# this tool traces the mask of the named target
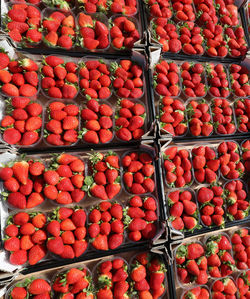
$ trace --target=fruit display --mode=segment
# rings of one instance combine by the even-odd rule
[[[112,26],[110,30],[110,34],[112,46],[115,49],[119,50],[130,49],[134,47],[135,42],[137,42],[140,38],[140,33],[138,28],[138,24],[136,19],[132,17],[120,16],[116,17],[114,17],[110,20],[112,20]]]
[[[10,289],[6,298],[10,299],[13,298],[26,298],[24,297],[31,298],[43,298],[48,299],[53,298],[51,292],[51,287],[48,281],[42,278],[38,278],[32,277],[17,283]]]
[[[96,297],[97,299],[106,298],[115,298],[124,297],[128,296],[129,292],[129,287],[128,276],[129,278],[128,270],[128,266],[125,260],[119,257],[104,261],[99,263],[96,268],[96,274],[95,272],[96,278],[97,290]]]
[[[194,176],[197,182],[200,183],[206,183],[210,184],[215,183],[218,179],[219,175],[218,172],[220,165],[220,161],[217,156],[215,149],[208,146],[200,146],[198,147],[194,147],[192,150],[192,163],[194,171]]]
[[[161,130],[165,130],[163,131],[169,133],[175,136],[185,136],[188,130],[186,119],[186,117],[185,106],[182,100],[174,98],[167,96],[161,98],[160,103],[160,124]]]
[[[126,220],[128,227],[128,237],[131,241],[136,242],[142,239],[151,239],[155,236],[157,229],[158,211],[156,200],[152,197],[146,197],[134,196],[130,198],[128,206],[126,212]]]
[[[166,291],[165,279],[166,279],[165,275],[166,270],[165,265],[159,256],[152,254],[142,253],[137,255],[133,258],[131,267],[130,272],[130,278],[134,285],[134,289],[135,293],[138,298],[162,298]]]
[[[43,108],[41,104],[37,101],[33,101],[29,98],[23,97],[13,97],[5,101],[6,104],[5,109],[6,112],[1,121],[2,140],[8,144],[13,145],[17,145],[21,147],[33,146],[38,143],[41,138],[43,134],[42,130],[43,122]]]
[[[185,292],[181,298],[182,299],[187,299],[191,297],[189,296],[196,296],[197,299],[208,299],[210,298],[210,294],[209,290],[206,287],[200,286],[193,288]]]
[[[248,140],[245,141],[244,140],[241,146],[242,154],[242,158],[244,166],[247,172],[249,172],[250,168],[250,141]]]
[[[212,119],[209,105],[206,101],[202,100],[191,100],[186,107],[187,107],[188,118],[189,122],[189,127],[190,133],[194,136],[208,136],[212,134],[213,130]]]
[[[76,257],[79,257],[84,254],[88,246],[88,243],[85,238],[86,236],[86,220],[87,216],[85,210],[77,207],[73,208],[58,208],[52,211],[47,224],[46,230],[49,235],[46,245],[48,251],[57,256],[63,259],[72,259]]]
[[[197,97],[205,97],[206,95],[205,85],[206,85],[205,75],[205,71],[204,66],[200,63],[194,63],[184,62],[181,66],[181,78],[184,80],[182,81],[183,87],[183,91],[185,96],[190,98]]]
[[[19,212],[8,217],[4,231],[5,235],[4,248],[6,251],[10,252],[9,260],[11,264],[16,265],[23,265],[27,263],[30,265],[34,265],[43,259],[46,255],[47,250],[45,244],[47,237],[46,226],[47,218],[45,214],[41,212],[34,212],[30,213],[24,212]]]
[[[73,203],[78,203],[83,200],[85,196],[85,192],[82,190],[83,188],[85,176],[85,164],[83,160],[78,157],[74,155],[66,154],[62,154],[55,157],[50,162],[47,169],[45,170],[43,175],[45,186],[43,192],[46,198],[57,203],[61,205],[65,205]]]
[[[154,77],[154,83],[155,91],[158,95],[162,96],[166,96],[173,97],[179,96],[181,88],[180,89],[180,84],[179,69],[176,63],[174,62],[170,62],[163,60],[156,64],[155,66],[153,75]]]
[[[194,192],[188,189],[181,191],[178,190],[169,192],[166,197],[167,202],[169,210],[169,220],[172,226],[175,230],[184,231],[193,231],[200,228],[199,221],[199,217],[198,206],[196,201]]]
[[[234,258],[236,263],[236,267],[240,270],[245,270],[249,268],[249,249],[250,245],[249,240],[250,236],[249,235],[248,228],[242,228],[238,230],[237,230],[232,234],[231,238],[231,242],[233,246],[233,250]]]
[[[51,55],[46,57],[43,62],[43,65],[41,71],[41,85],[42,91],[47,98],[64,99],[74,99],[78,92],[78,81],[77,70],[78,66],[72,61],[65,62],[63,58],[56,56]]]
[[[111,90],[111,83],[109,67],[105,61],[101,60],[85,60],[80,63],[79,70],[79,83],[81,90],[81,92],[85,98],[89,100],[94,99],[98,99],[103,100],[108,99],[111,95],[112,91]],[[85,27],[88,28],[90,27]]]
[[[121,98],[125,98],[138,99],[142,97],[143,93],[143,71],[142,67],[138,64],[130,60],[123,59],[118,62],[113,62],[110,66],[113,78],[113,87],[115,91],[117,96]]]
[[[93,153],[89,158],[91,165],[90,164],[91,175],[87,176],[85,180],[86,187],[86,191],[87,191],[94,197],[103,200],[110,200],[114,198],[119,194],[121,190],[120,175],[121,175],[120,168],[120,160],[118,155],[114,152],[111,151],[104,154],[99,152]]]
[[[211,97],[218,97],[227,98],[230,94],[230,88],[227,70],[226,70],[225,66],[221,64],[207,63],[206,69],[207,71],[207,79],[209,87],[209,93]]]
[[[103,103],[99,103],[97,99],[89,99],[86,104],[86,108],[81,109],[82,129],[79,135],[85,143],[96,144],[101,143],[103,144],[111,142],[113,135],[113,112],[112,107],[108,104]]]
[[[165,179],[168,187],[173,188],[181,188],[186,187],[192,184],[193,180],[193,175],[191,171],[192,167],[190,158],[190,154],[188,150],[184,149],[178,149],[177,145],[172,147],[170,147],[164,151],[163,157],[164,161]]]
[[[115,202],[113,203],[107,201],[103,201],[97,206],[90,209],[88,217],[88,233],[91,239],[91,245],[94,249],[99,250],[104,250],[115,249],[122,245],[124,241],[124,221],[123,208],[121,204]]]
[[[232,277],[228,277],[216,280],[213,284],[212,287],[212,299],[215,299],[219,297],[228,296],[235,298],[236,296],[237,291],[237,287]]]
[[[225,217],[224,198],[223,189],[219,186],[214,185],[212,188],[202,187],[198,190],[197,195],[197,200],[199,203],[201,220],[203,224],[204,225],[208,227],[215,226],[219,227],[223,227],[225,224]]]
[[[68,50],[72,49],[74,46],[76,35],[76,28],[75,19],[73,15],[70,11],[59,11],[52,9],[48,8],[43,11],[43,15],[42,26],[44,31],[43,34],[43,41],[46,46],[51,47],[56,47]]]
[[[180,34],[180,40],[182,44],[182,52],[188,55],[202,55],[205,51],[203,43],[204,42],[204,38],[202,34],[202,29],[193,22],[188,22],[178,23],[178,27]]]
[[[216,133],[220,135],[226,135],[233,134],[236,130],[236,129],[233,110],[232,106],[228,100],[224,98],[214,98],[211,103],[213,116],[213,120],[215,127]]]
[[[239,132],[245,133],[249,132],[250,128],[249,129],[250,110],[250,100],[248,99],[237,99],[234,103],[234,107],[237,125],[237,128]]]
[[[231,252],[232,246],[229,239],[226,235],[220,234],[217,236],[212,236],[207,239],[205,244],[206,248],[206,252],[208,269],[208,273],[209,273],[211,277],[216,278],[225,277],[231,275],[235,267],[235,261],[232,256]]]
[[[51,287],[56,296],[60,296],[63,298],[85,298],[89,297],[90,298],[94,298],[93,283],[90,271],[84,266],[81,268],[72,268],[65,270],[63,270],[56,274],[55,279],[51,282]]]
[[[123,156],[121,163],[123,167],[123,184],[127,191],[131,194],[139,194],[152,193],[155,188],[155,177],[154,179],[155,168],[152,157],[149,153],[145,152],[130,152]]]
[[[239,275],[236,281],[237,287],[239,291],[240,297],[238,298],[242,299],[245,298],[243,297],[249,293],[249,286],[250,276],[249,278],[250,273],[249,271],[245,271]]]
[[[4,192],[1,193],[3,199],[6,203],[11,209],[21,209],[19,210],[31,209],[40,205],[44,202],[45,198],[43,194],[42,182],[45,166],[42,162],[30,160],[27,161],[23,160],[19,160],[7,165],[1,169],[0,177],[3,182]]]
[[[223,142],[219,144],[218,148],[218,152],[221,166],[220,168],[222,176],[227,179],[235,179],[239,178],[243,176],[245,171],[245,168],[243,164],[240,160],[240,149],[239,145],[235,142],[231,141],[226,141],[228,142]]]
[[[11,4],[7,7],[8,11],[5,20],[5,30],[8,34],[11,39],[12,40],[17,43],[24,43],[26,46],[39,44],[42,40],[41,25],[41,17],[42,19],[41,11],[36,7],[31,4],[20,3]]]
[[[129,141],[132,139],[139,139],[146,133],[144,127],[144,122],[146,115],[145,107],[142,103],[138,101],[134,101],[126,99],[121,99],[117,104],[115,126],[116,131],[116,135],[120,140],[125,141]]]
[[[0,142],[1,231],[0,280],[4,287],[1,293],[7,299],[129,299],[248,299],[250,259],[249,219],[250,121],[250,79],[249,40],[247,32],[246,3],[241,4],[231,0],[117,0],[12,0],[1,5],[0,78]]]
[[[38,71],[39,67],[37,63],[30,58],[26,57],[16,60],[11,60],[7,53],[3,53],[2,63],[0,73],[1,90],[2,95],[6,96],[15,97],[31,97],[35,98],[37,96],[39,87],[39,82]]]
[[[225,184],[224,188],[224,192],[226,195],[227,213],[228,218],[232,221],[237,220],[241,220],[247,217],[248,215],[249,206],[249,202],[247,196],[246,187],[242,181],[240,180],[233,180]]]
[[[205,255],[205,251],[203,245],[198,242],[189,243],[180,245],[177,249],[175,253],[175,257],[176,273],[178,281],[183,285],[189,284],[190,282],[194,282],[199,285],[206,285],[208,280],[207,267],[207,259]]]
[[[85,14],[81,11],[78,17],[78,23],[80,30],[80,45],[84,48],[91,51],[94,50],[104,50],[108,48],[110,44],[108,27],[107,25],[108,21],[104,16],[96,14],[92,17],[93,16]]]
[[[65,101],[59,101],[53,100],[49,102],[47,109],[46,120],[44,134],[44,138],[49,146],[69,146],[76,143],[78,141],[79,119],[79,109],[78,105],[73,102],[66,103]]]

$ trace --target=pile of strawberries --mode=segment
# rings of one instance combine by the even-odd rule
[[[125,298],[129,296],[128,270],[128,266],[126,262],[121,258],[112,258],[114,259],[104,261],[98,264],[96,271],[97,276],[96,280],[97,287],[97,291],[96,295],[97,299],[108,298],[117,298],[121,297]]]
[[[173,22],[168,20],[169,19],[162,17],[158,17],[160,18],[156,18],[151,21],[151,25],[152,37],[159,42],[162,46],[162,51],[164,52],[179,53],[182,47],[181,43],[179,39],[179,35],[177,31],[177,27]]]
[[[247,52],[247,44],[245,38],[244,30],[242,26],[237,26],[237,28],[233,28],[227,27],[224,32],[224,35],[227,41],[227,42],[229,49],[229,55],[232,57],[237,57],[244,56]]]
[[[42,192],[43,190],[43,183],[42,178],[44,173],[45,167],[43,163],[38,161],[29,161],[21,160],[7,165],[3,168],[1,168],[0,175],[0,179],[4,181],[3,185],[5,190],[2,194],[3,198],[12,209],[30,209],[36,207],[44,202],[45,199]]]
[[[206,227],[216,226],[220,227],[224,226],[225,221],[224,216],[225,212],[224,209],[223,188],[215,185],[216,186],[210,187],[212,188],[202,187],[197,191],[197,200],[199,203],[200,214],[203,225],[208,226]]]
[[[236,129],[232,107],[228,99],[223,98],[214,98],[211,103],[213,118],[214,126],[217,134],[222,135],[226,135],[233,134],[236,130]]]
[[[49,166],[46,170],[43,175],[45,185],[43,191],[46,198],[51,200],[59,204],[64,205],[74,203],[78,203],[84,199],[86,193],[82,190],[83,188],[85,176],[85,164],[81,159],[76,156],[64,153],[57,156],[51,161]]]
[[[110,44],[109,37],[109,32],[108,28],[102,19],[101,16],[96,15],[95,17],[90,15],[85,14],[81,11],[78,17],[78,23],[80,30],[80,45],[84,48],[91,51],[96,49],[99,50],[103,50],[108,48]]]
[[[153,159],[151,155],[145,152],[132,152],[125,155],[122,160],[123,172],[123,182],[126,189],[129,193],[135,194],[139,194],[150,193],[154,191],[155,187],[155,183],[154,176],[155,168],[153,164]]]
[[[241,146],[242,154],[242,158],[243,162],[246,172],[249,172],[250,170],[250,140],[247,140],[243,142]]]
[[[195,0],[193,1],[196,11],[196,19],[198,24],[202,26],[205,22],[210,21],[211,21],[215,24],[219,23],[218,22],[218,18],[216,15],[216,9],[213,2],[208,1],[210,0],[205,0],[202,2],[198,1],[200,0]]]
[[[233,247],[233,252],[234,258],[236,262],[236,267],[240,270],[245,270],[249,268],[250,261],[249,256],[250,258],[250,236],[247,228],[240,228],[240,229],[234,232],[231,238],[231,240]]]
[[[206,54],[209,56],[214,57],[224,57],[228,55],[228,50],[226,46],[227,44],[223,32],[223,26],[219,24],[214,24],[214,22],[213,21],[209,21],[205,23],[205,27],[203,29],[203,34],[205,38],[205,43],[207,46]]]
[[[218,278],[227,276],[231,275],[233,271],[235,268],[235,263],[234,259],[231,254],[232,245],[231,244],[227,236],[222,234],[217,235],[219,236],[213,236],[209,237],[206,241],[206,252],[208,269],[210,276],[214,278]]]
[[[78,78],[77,71],[78,67],[75,63],[70,61],[65,63],[65,61],[61,57],[50,55],[43,60],[43,64],[41,72],[41,86],[42,90],[46,96],[50,98],[65,99],[74,99],[78,92]]]
[[[51,287],[49,283],[44,279],[40,278],[34,279],[36,278],[26,278],[26,279],[22,281],[15,284],[10,290],[10,295],[9,293],[10,298],[16,299],[17,298],[41,298],[48,299],[53,298],[50,292],[51,292]]]
[[[32,102],[29,98],[23,97],[15,97],[5,101],[6,105],[5,109],[6,113],[4,117],[2,118],[1,123],[2,139],[7,143],[13,145],[28,146],[33,145],[38,142],[42,134],[41,130],[42,126],[43,118],[43,109],[42,105],[37,102]]]
[[[125,98],[129,98],[136,99],[142,97],[143,93],[143,70],[141,66],[136,63],[129,60],[124,59],[119,61],[119,63],[115,62],[111,63],[110,67],[112,72],[113,80],[113,86],[115,90],[118,97]]]
[[[215,281],[212,286],[212,299],[221,298],[228,298],[226,297],[233,298],[237,298],[236,296],[237,291],[237,287],[232,277],[228,276],[230,277],[228,277],[221,279]]]
[[[85,185],[86,185],[84,190],[88,191],[90,195],[96,198],[104,200],[110,200],[116,197],[119,193],[121,189],[120,178],[120,171],[119,158],[117,154],[111,151],[104,154],[99,152],[94,153],[89,156],[91,172],[90,176],[86,177],[85,181]]]
[[[198,211],[197,204],[195,198],[194,193],[189,190],[190,189],[186,189],[182,191],[177,190],[168,193],[167,201],[169,212],[169,216],[170,216],[168,220],[170,221],[173,228],[180,231],[192,231],[200,228],[199,224],[198,215]]]
[[[205,97],[206,95],[205,82],[205,71],[204,67],[201,63],[185,62],[181,65],[181,78],[184,80],[182,81],[183,87],[183,92],[186,97]]]
[[[187,283],[194,282],[199,285],[206,285],[208,280],[207,267],[207,260],[203,246],[199,242],[189,243],[180,245],[177,249],[175,257],[175,261],[177,274],[178,279],[182,285]]]
[[[143,198],[139,196],[133,196],[129,201],[128,207],[126,209],[126,216],[130,216],[125,218],[128,225],[128,238],[132,241],[136,242],[142,239],[146,239],[147,240],[152,239],[155,235],[157,230],[157,226],[156,221],[158,220],[156,200],[152,197],[145,197]]]
[[[82,129],[80,135],[85,142],[94,144],[103,143],[107,143],[111,141],[113,137],[113,129],[112,131],[113,123],[113,111],[110,105],[104,103],[102,104],[97,101],[99,100],[91,99],[86,102],[86,108],[81,109],[81,117],[83,121],[82,124]]]
[[[125,141],[129,141],[133,139],[137,140],[140,139],[145,132],[144,129],[144,120],[146,116],[145,106],[139,101],[132,101],[127,99],[123,99],[118,101],[118,105],[116,111],[116,119],[115,121],[116,135],[120,140]]]
[[[115,14],[120,13],[127,16],[131,16],[136,14],[137,12],[137,1],[135,0],[112,0],[112,4],[110,6],[110,10],[112,14]]]
[[[171,146],[165,150],[164,155],[163,153],[164,162],[165,176],[167,185],[172,188],[182,188],[191,184],[192,184],[193,178],[191,170],[192,167],[190,159],[190,154],[188,150],[184,149],[180,149],[179,150],[177,146]]]
[[[243,176],[245,171],[245,168],[243,164],[240,160],[240,157],[239,146],[236,142],[230,141],[226,141],[228,142],[223,142],[219,144],[218,148],[218,152],[221,166],[220,169],[222,176],[227,179],[235,179],[239,178]]]
[[[182,44],[182,50],[185,54],[190,55],[202,55],[204,52],[204,48],[203,43],[204,39],[202,33],[202,29],[193,22],[184,22],[178,24],[178,28],[180,33],[180,40]]]
[[[247,217],[248,215],[249,206],[249,202],[247,197],[246,188],[243,182],[239,180],[233,180],[227,183],[226,183],[224,187],[224,191],[226,198],[225,198],[227,206],[227,215],[229,220],[232,221],[237,220],[241,220]]]
[[[138,30],[138,25],[135,18],[131,17],[121,16],[119,16],[112,19],[110,34],[112,42],[112,45],[114,49],[122,50],[127,49],[131,49],[134,47],[134,43],[138,41],[140,38],[140,33]]]
[[[202,286],[198,286],[198,287],[193,288],[185,292],[181,299],[189,299],[191,296],[191,299],[194,295],[197,299],[209,299],[210,297],[210,293],[208,289],[206,287]]]
[[[17,60],[11,60],[5,52],[3,57],[1,58],[2,62],[1,63],[0,73],[1,91],[4,95],[14,97],[22,96],[23,97],[35,97],[38,92],[39,83],[38,72],[38,66],[36,62],[29,58],[22,58]]]
[[[161,96],[170,96],[175,97],[179,95],[180,93],[180,85],[179,70],[177,64],[173,62],[168,62],[164,60],[162,60],[157,64],[155,65],[154,70],[153,77],[154,75],[154,87],[157,94]]]
[[[249,73],[248,69],[244,66],[243,66],[236,64],[231,64],[229,68],[231,80],[231,86],[236,97],[246,97],[250,96],[249,74]]]
[[[68,104],[61,101],[51,101],[47,108],[47,121],[44,132],[44,137],[49,145],[56,146],[68,146],[74,144],[78,141],[79,117],[79,108],[77,104]]]
[[[79,257],[87,250],[88,244],[85,239],[86,235],[86,211],[79,207],[69,208],[57,208],[52,211],[47,224],[46,230],[50,236],[48,239],[46,244],[48,251],[64,259],[71,259]]]
[[[83,62],[79,66],[79,71],[80,79],[79,83],[82,93],[87,100],[94,99],[103,99],[101,100],[108,99],[111,95],[111,83],[109,67],[103,60],[88,60]]]
[[[27,45],[40,43],[42,39],[42,34],[40,29],[41,25],[41,13],[39,9],[32,5],[30,5],[23,3],[19,3],[21,4],[16,4],[10,5],[7,15],[6,22],[6,30],[11,39],[16,42],[23,42]]]
[[[221,64],[207,63],[206,67],[208,83],[209,87],[209,94],[213,97],[219,97],[226,98],[230,95],[229,84],[228,75],[226,70],[223,64]]]
[[[184,135],[187,131],[186,117],[185,112],[185,106],[181,100],[179,99],[173,99],[172,97],[166,96],[161,99],[160,105],[160,125],[162,129],[171,134],[174,136],[180,136]]]
[[[94,1],[94,2],[90,0],[86,0],[82,1],[83,0],[78,0],[78,4],[80,9],[83,10],[88,13],[91,14],[91,13],[102,12],[106,14],[108,10],[107,0],[100,0]]]
[[[42,22],[42,25],[45,32],[43,38],[44,43],[49,47],[58,47],[67,50],[71,50],[74,45],[75,40],[76,36],[76,26],[74,16],[70,12],[66,11],[59,11],[49,10],[48,17],[44,18]]]
[[[124,240],[123,207],[119,203],[113,202],[104,201],[99,204],[91,209],[88,215],[88,235],[91,237],[90,242],[93,248],[97,250],[112,250],[117,248],[122,245]]]
[[[60,296],[63,298],[84,298],[88,297],[90,298],[94,298],[93,283],[91,275],[88,269],[84,267],[78,268],[72,268],[68,270],[64,270],[58,273],[52,283],[52,289],[55,293],[55,296]]]
[[[10,216],[7,220],[7,224],[4,230],[5,236],[4,245],[4,249],[10,253],[9,260],[11,264],[18,265],[24,265],[27,261],[30,265],[34,265],[40,261],[45,257],[46,253],[46,247],[44,246],[47,239],[47,236],[45,228],[46,221],[46,215],[41,212],[32,213],[20,212]]]
[[[174,16],[177,21],[195,21],[195,15],[193,7],[192,2],[191,0],[187,1],[179,0],[174,0],[173,2],[172,0],[172,4]]]
[[[200,146],[192,149],[192,162],[194,170],[194,174],[195,178],[198,183],[206,183],[210,184],[215,183],[218,179],[219,175],[218,172],[220,165],[220,159],[217,158],[217,155],[214,149],[208,146]]]
[[[238,15],[238,11],[237,7],[232,0],[216,0],[215,2],[219,7],[218,6],[219,21],[223,24],[231,26],[237,26],[239,23]]]
[[[246,133],[250,131],[250,100],[248,99],[239,99],[234,102],[234,109],[237,122],[237,128],[239,132]]]
[[[166,283],[165,285],[166,273],[165,275],[166,270],[165,265],[162,259],[158,256],[150,253],[150,254],[145,252],[137,255],[132,262],[130,273],[130,278],[133,284],[134,290],[137,298],[153,298],[157,299],[162,297],[166,290]]]
[[[172,8],[171,1],[167,0],[160,1],[150,0],[151,1],[147,1],[148,8],[150,16],[153,17],[162,17],[162,19],[170,19],[172,16]]]
[[[189,127],[190,133],[194,136],[208,136],[212,134],[213,130],[213,126],[211,122],[212,121],[211,117],[209,104],[204,100],[192,100],[188,103],[187,108],[189,123]]]
[[[236,284],[239,292],[240,298],[240,299],[244,299],[245,295],[248,295],[249,293],[249,288],[250,276],[250,272],[249,270],[240,274],[236,281]]]

